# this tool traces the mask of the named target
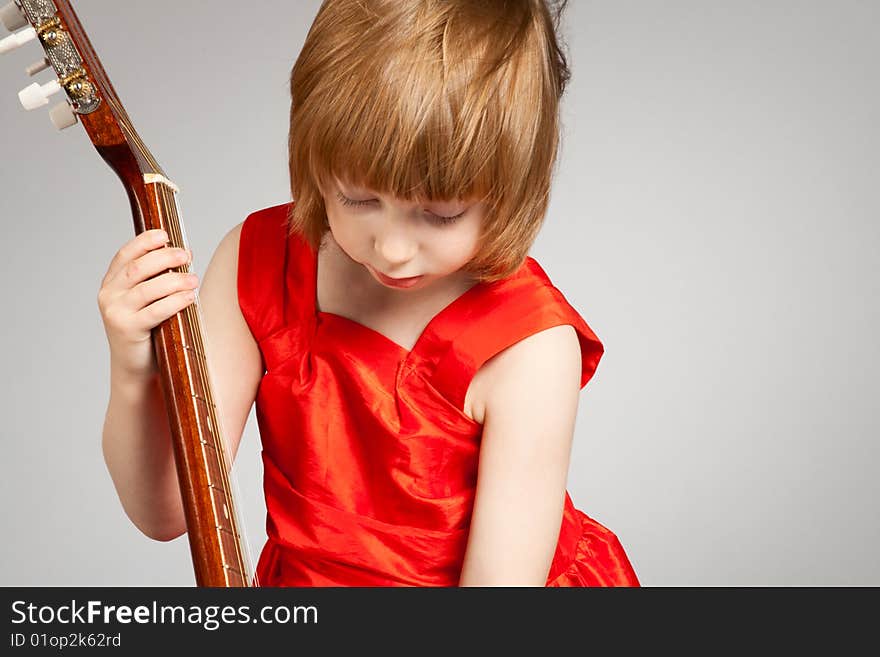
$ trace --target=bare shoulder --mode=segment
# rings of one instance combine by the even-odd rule
[[[223,311],[227,320],[236,318],[236,313],[232,311],[239,308],[237,298],[237,281],[239,244],[243,222],[235,226],[224,235],[214,252],[204,274],[199,290],[200,305],[203,312]],[[235,308],[226,308],[230,301]]]
[[[465,413],[480,424],[484,424],[487,407],[492,404],[509,404],[518,399],[539,399],[565,388],[571,389],[572,382],[578,392],[581,372],[581,356],[580,345],[575,328],[567,323],[545,329],[520,340],[491,358],[477,371],[467,391],[464,407]]]
[[[204,336],[209,370],[220,411],[222,428],[234,455],[237,449],[245,423],[255,398],[258,385],[263,373],[262,358],[257,344],[241,312],[238,300],[237,278],[239,245],[242,222],[227,232],[218,245],[205,272],[199,291],[199,304],[204,323]]]
[[[222,269],[227,275],[231,272],[234,276],[237,272],[239,246],[241,233],[244,222],[240,222],[226,233],[218,245],[212,257],[209,268]]]

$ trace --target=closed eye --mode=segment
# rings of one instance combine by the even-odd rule
[[[427,214],[432,222],[442,225],[451,224],[466,214],[467,210],[466,210],[455,216],[446,216],[438,215],[426,211]],[[337,198],[343,205],[351,207],[360,207],[365,206],[377,201],[376,199],[372,199],[360,201],[350,199],[339,192],[337,192]]]
[[[453,223],[463,216],[466,212],[466,211],[451,217],[442,216],[431,213],[427,213],[430,218],[431,216],[431,221],[441,225],[445,225]]]
[[[340,202],[347,206],[362,206],[367,205],[375,200],[375,199],[364,201],[357,201],[349,199],[337,191],[337,197]]]

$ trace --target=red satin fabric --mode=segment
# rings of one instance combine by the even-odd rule
[[[475,492],[481,427],[461,410],[469,381],[487,359],[524,337],[551,326],[570,323],[578,331],[583,357],[582,388],[593,375],[604,347],[531,257],[513,276],[493,284],[478,283],[434,316],[410,352],[376,331],[345,317],[315,310],[317,255],[299,235],[287,235],[286,219],[288,204],[250,214],[242,228],[239,253],[238,294],[243,315],[259,345],[266,371],[258,389],[256,409],[262,444],[268,537],[256,567],[259,586],[457,586],[461,572]],[[557,548],[547,580],[547,586],[639,586],[637,577],[616,535],[574,507],[567,492]]]

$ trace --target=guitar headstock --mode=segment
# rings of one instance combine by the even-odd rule
[[[0,54],[23,46],[31,41],[37,41],[43,48],[43,59],[25,69],[28,76],[34,76],[47,69],[52,69],[55,77],[47,82],[31,84],[19,93],[19,100],[25,109],[32,110],[48,105],[50,96],[61,93],[66,97],[50,110],[50,117],[56,128],[63,129],[81,121],[93,143],[103,157],[125,182],[131,174],[142,176],[164,174],[135,131],[69,0],[14,0],[0,9],[0,20],[12,34],[0,41]]]

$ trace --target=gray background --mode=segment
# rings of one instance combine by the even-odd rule
[[[575,504],[619,534],[644,585],[879,585],[878,464],[878,229],[879,2],[860,1],[596,2],[572,0],[564,27],[574,75],[563,108],[564,141],[548,219],[532,253],[604,342],[606,354],[581,399],[568,483]],[[30,82],[21,71],[41,52],[32,44],[0,59],[0,201],[2,209],[2,467],[2,585],[193,585],[187,538],[160,544],[141,535],[124,515],[103,462],[99,441],[108,394],[108,353],[95,296],[112,255],[133,233],[124,190],[78,126],[58,134],[43,111],[23,112],[14,93]],[[75,5],[136,127],[171,177],[181,186],[180,204],[200,275],[223,234],[253,210],[289,200],[286,173],[287,77],[320,2],[282,1],[194,3],[164,0],[142,3],[78,0]],[[258,434],[252,413],[235,468],[240,504],[254,562],[265,538]]]

